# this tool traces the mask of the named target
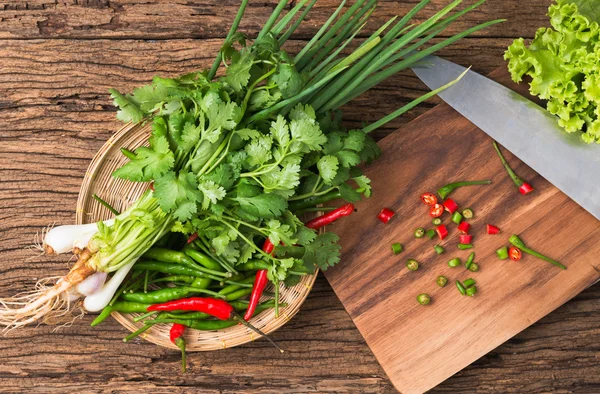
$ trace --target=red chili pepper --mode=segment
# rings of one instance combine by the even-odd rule
[[[493,225],[489,224],[486,225],[487,234],[495,235],[500,233],[500,229],[497,227]]]
[[[330,224],[343,217],[352,214],[355,210],[355,206],[352,204],[346,204],[334,210],[324,214],[305,223],[305,226],[312,229],[317,229],[325,226]],[[390,219],[394,214],[391,210],[391,214]],[[380,215],[380,220],[382,220],[381,217],[381,212]],[[385,222],[387,222],[388,218]]]
[[[221,299],[197,297],[190,297],[158,304],[151,305],[146,310],[150,312],[155,311],[190,311],[206,313],[221,320],[235,320],[241,323],[250,329],[263,336],[283,354],[283,350],[278,346],[264,333],[243,319],[228,302]]]
[[[395,215],[395,212],[388,208],[383,208],[377,216],[378,219],[384,223],[388,223],[391,218]]]
[[[533,191],[534,190],[532,186],[526,182],[522,182],[524,183],[519,187],[519,192],[523,195],[527,194]]]
[[[464,234],[468,234],[469,231],[471,226],[470,225],[468,222],[464,221],[462,221],[458,226],[457,228],[460,232]]]
[[[441,240],[442,240],[448,235],[448,231],[445,225],[444,224],[440,224],[442,225],[437,226],[435,230]]]
[[[445,210],[452,214],[458,210],[458,204],[452,200],[453,199],[447,198],[443,203]]]
[[[509,250],[509,255],[510,259],[514,261],[518,261],[522,258],[522,254],[521,250],[513,246]]]
[[[442,216],[442,215],[444,211],[444,206],[437,203],[432,206],[431,206],[429,214],[431,217],[436,218]]]
[[[528,194],[534,190],[532,186],[519,177],[510,166],[504,157],[499,148],[498,144],[494,140],[493,145],[499,157],[509,176],[522,195]]]
[[[155,191],[154,186],[154,182],[152,181],[149,186],[149,188],[152,189],[150,190],[154,192]]]
[[[177,346],[181,350],[182,356],[182,369],[184,373],[186,370],[186,355],[185,351],[186,343],[183,335],[185,331],[186,327],[183,325],[178,323],[174,323],[170,330],[170,338],[171,342]]]
[[[188,239],[186,242],[186,244],[190,244],[191,243],[197,239],[198,239],[198,235],[197,233],[193,233]]]
[[[472,240],[473,236],[471,235],[466,234],[462,234],[459,236],[460,244],[464,244],[467,245],[472,243]]]
[[[437,202],[437,198],[434,194],[427,192],[425,193],[423,193],[420,198],[421,198],[422,202],[427,205],[435,205]]]

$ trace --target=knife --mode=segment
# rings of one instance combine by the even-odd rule
[[[506,148],[598,219],[600,219],[600,145],[583,143],[577,133],[567,133],[557,124],[557,118],[536,104],[513,91],[475,72],[469,70],[459,82],[438,94],[449,105],[491,137]],[[457,78],[466,68],[435,56],[426,56],[419,65],[412,68],[418,77],[432,90],[436,89]]]

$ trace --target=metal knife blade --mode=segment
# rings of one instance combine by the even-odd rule
[[[478,127],[514,154],[598,219],[600,219],[600,147],[596,144],[584,144],[576,133],[568,134],[558,126],[556,118],[538,105],[509,89],[477,73],[469,70],[459,82],[438,94],[443,100]],[[465,71],[464,67],[435,56],[428,56],[417,66],[413,67],[413,71],[432,90],[440,87],[455,79]]]

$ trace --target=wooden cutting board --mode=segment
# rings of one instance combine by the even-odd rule
[[[600,222],[548,182],[508,152],[506,156],[517,172],[534,186],[535,192],[521,197],[503,169],[493,149],[490,137],[445,104],[441,104],[380,141],[383,156],[364,171],[372,180],[374,196],[356,204],[358,212],[332,226],[331,230],[340,235],[343,248],[342,263],[324,273],[328,280],[388,376],[399,391],[407,394],[427,391],[498,346],[575,296],[600,278]],[[418,199],[422,192],[433,191],[450,181],[492,179],[493,185],[462,188],[450,195],[462,208],[471,207],[475,212],[475,218],[471,219],[475,259],[482,269],[474,274],[463,267],[451,268],[446,264],[451,258],[460,257],[464,262],[471,250],[458,251],[458,232],[454,224],[449,225],[450,234],[444,241],[414,238],[413,232],[416,227],[432,228],[427,207]],[[527,255],[519,262],[497,260],[495,250],[507,244],[512,233],[520,235],[525,244],[561,261],[569,268],[563,271],[546,262]],[[471,277],[476,279],[479,292],[474,298],[461,296],[454,283]],[[490,77],[522,93],[525,87],[512,84],[506,72],[497,69]],[[387,225],[375,218],[382,207],[391,207],[397,214]],[[426,307],[417,304],[416,297],[420,292],[432,295],[432,303]],[[421,264],[417,272],[410,271],[404,266],[407,258],[416,258]],[[503,232],[498,235],[486,235],[485,223],[497,224]],[[398,257],[392,254],[390,244],[402,242],[404,250]],[[451,279],[445,288],[437,287],[435,280],[441,274]],[[447,251],[438,257],[432,248],[439,242]],[[446,213],[444,223],[450,223]]]

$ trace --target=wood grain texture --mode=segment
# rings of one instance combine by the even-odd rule
[[[495,155],[490,138],[446,104],[442,104],[380,141],[383,157],[364,171],[377,191],[369,200],[356,203],[359,212],[334,225],[331,230],[339,234],[343,248],[342,262],[324,274],[396,388],[404,394],[421,393],[435,386],[569,300],[600,279],[600,244],[595,242],[600,233],[600,222],[561,192],[515,158],[507,154],[517,173],[535,185],[535,193],[521,197]],[[428,211],[418,197],[424,191],[435,190],[442,184],[466,180],[491,179],[494,185],[458,189],[450,196],[462,207],[471,207],[477,214],[470,223],[476,249],[463,251],[457,249],[459,233],[447,213],[444,221],[451,233],[445,240],[414,239],[413,230],[418,227],[432,228]],[[519,234],[526,244],[568,265],[568,270],[562,271],[546,262],[527,256],[520,263],[498,260],[494,251],[505,245],[510,234]],[[463,261],[474,251],[481,271],[474,273],[462,267],[449,268],[447,262],[458,255]],[[454,283],[471,277],[477,279],[478,293],[474,298],[462,297]],[[376,218],[381,207],[391,207],[398,214],[387,226]],[[496,80],[515,89],[506,70],[502,68],[493,74]],[[416,298],[419,293],[430,293],[433,302],[427,308],[418,304]],[[502,229],[501,235],[491,236],[485,234],[485,223],[493,223]],[[418,272],[409,271],[403,264],[410,257],[421,262]],[[396,256],[392,254],[389,245],[400,241],[404,246],[403,254]],[[450,280],[446,288],[439,288],[435,282],[438,275],[444,275]],[[433,249],[435,243],[444,246],[447,252],[438,256]]]
[[[106,90],[113,86],[126,90],[147,82],[154,74],[175,75],[209,65],[226,32],[237,1],[10,1],[0,1],[0,215],[1,295],[7,295],[30,287],[38,277],[65,273],[69,264],[66,258],[36,257],[24,248],[32,242],[34,234],[50,223],[67,224],[74,221],[77,192],[92,156],[120,125]],[[300,313],[272,337],[291,351],[282,359],[262,341],[222,352],[190,355],[191,370],[187,375],[179,375],[179,354],[142,342],[124,346],[120,341],[126,331],[114,321],[107,321],[102,330],[88,328],[89,317],[55,333],[50,327],[29,328],[0,338],[0,392],[157,392],[260,393],[307,392],[391,393],[396,392],[324,278],[320,277]],[[600,304],[600,286],[591,288],[431,391],[437,393],[461,392],[494,393],[600,393]],[[546,10],[550,0],[491,0],[465,22],[471,23],[508,16],[509,22],[458,43],[441,54],[485,74],[503,64],[502,53],[511,40],[519,36],[532,37],[536,27],[547,24]],[[392,79],[349,106],[346,117],[350,125],[376,119],[424,92],[423,86],[409,73]],[[252,35],[275,1],[252,1],[251,20],[244,21],[241,27]],[[438,103],[433,99],[377,133],[380,138]],[[374,16],[380,21],[416,2],[384,2]],[[333,1],[319,0],[323,10],[295,39],[304,41],[332,7]],[[431,7],[438,9],[443,0],[434,0]]]

